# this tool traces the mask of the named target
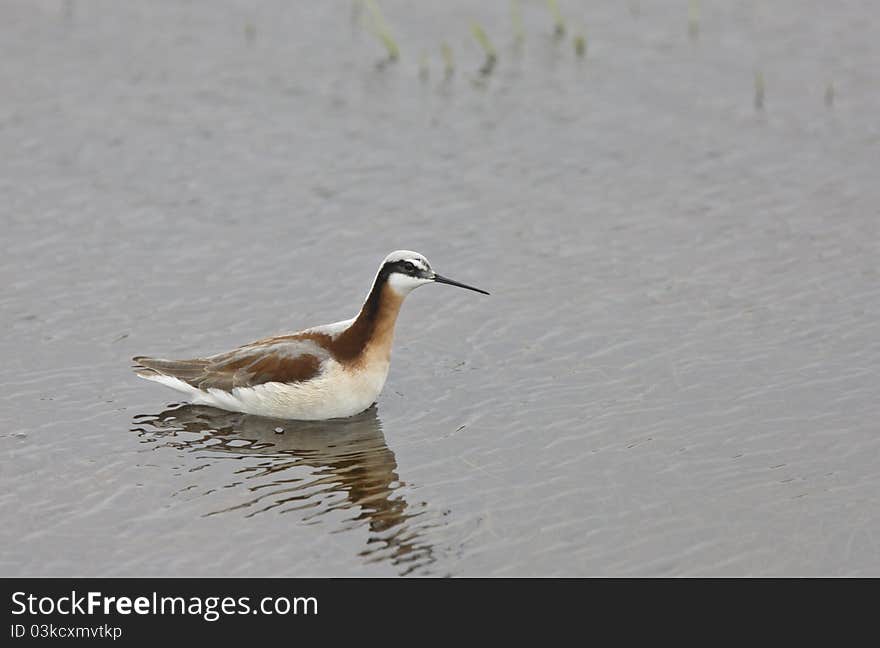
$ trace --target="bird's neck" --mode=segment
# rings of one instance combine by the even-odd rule
[[[360,312],[353,322],[334,342],[350,360],[368,356],[376,359],[389,360],[393,342],[394,328],[404,297],[390,286],[384,278],[378,276]]]

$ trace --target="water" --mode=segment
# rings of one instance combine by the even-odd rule
[[[0,152],[2,239],[0,309],[0,575],[95,575],[880,575],[880,235],[880,46],[871,27],[878,11],[871,1],[702,3],[698,38],[689,38],[686,3],[560,3],[570,34],[557,42],[544,3],[522,3],[526,41],[517,53],[507,3],[380,3],[402,49],[399,63],[378,67],[382,46],[355,22],[349,3],[137,3],[12,0],[0,7]],[[380,258],[396,247],[421,250],[441,273],[492,291],[491,298],[439,285],[422,288],[403,307],[389,382],[376,407],[350,421],[302,424],[177,405],[175,393],[136,379],[128,367],[132,354],[187,356],[218,352],[269,334],[342,319],[356,313]],[[480,77],[483,54],[468,30],[478,20],[500,54],[490,77]],[[454,49],[456,73],[445,81],[439,51],[444,40]],[[571,39],[581,24],[587,37],[587,58],[576,58]],[[758,75],[764,78],[763,111],[755,108]],[[420,52],[427,53],[428,79],[420,79]]]

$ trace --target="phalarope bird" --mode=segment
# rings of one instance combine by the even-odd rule
[[[133,358],[137,375],[186,393],[193,403],[212,406],[227,410],[284,419],[319,420],[352,416],[370,407],[382,391],[389,369],[395,323],[404,298],[415,288],[428,283],[443,283],[487,294],[482,290],[435,274],[424,255],[400,249],[384,259],[359,314],[351,319],[256,341],[231,351],[202,358],[183,360],[170,360],[138,356]]]

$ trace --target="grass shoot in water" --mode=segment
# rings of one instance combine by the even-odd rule
[[[565,21],[561,14],[556,0],[547,0],[547,5],[554,22],[554,35],[558,38],[564,37],[566,29]]]
[[[399,48],[384,17],[381,12],[375,0],[362,0],[370,15],[370,21],[368,26],[371,32],[378,38],[385,48],[388,56],[387,59],[390,62],[397,61],[400,55]]]
[[[484,51],[486,57],[483,65],[480,69],[480,73],[484,76],[488,76],[492,71],[497,61],[497,52],[483,29],[478,23],[474,22],[471,26],[471,30],[474,36]]]

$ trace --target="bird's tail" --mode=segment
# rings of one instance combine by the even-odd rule
[[[155,380],[157,376],[166,376],[176,378],[189,384],[203,374],[208,361],[203,359],[177,360],[171,360],[141,356],[137,356],[132,359],[135,364],[133,368],[138,376]]]

